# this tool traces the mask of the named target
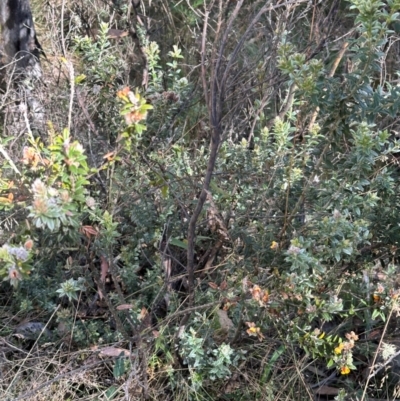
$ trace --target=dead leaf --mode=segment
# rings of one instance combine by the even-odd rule
[[[89,238],[92,236],[96,237],[99,233],[93,226],[89,225],[85,225],[83,226],[82,226],[80,230],[81,230],[82,234]]]
[[[218,309],[217,312],[218,317],[221,329],[226,330],[224,331],[229,331],[229,330],[234,328],[234,325],[232,321],[228,316],[227,311],[220,309]]]
[[[101,281],[104,283],[106,279],[107,273],[108,275],[109,266],[108,261],[104,258],[106,257],[102,256],[100,257],[101,263]]]
[[[101,282],[105,283],[107,274],[109,269],[109,265],[107,261],[104,256],[102,256],[100,257],[101,263],[101,278],[100,276]],[[99,286],[98,287],[98,294],[101,301],[104,297],[104,296]]]
[[[227,284],[226,280],[225,280],[220,284],[220,288],[219,286],[220,290],[224,291],[225,290],[226,290],[228,285]]]
[[[134,306],[131,304],[124,304],[117,306],[116,309],[119,310],[126,310],[133,309]]]
[[[125,349],[114,347],[106,347],[100,350],[100,355],[110,357],[117,357],[121,355],[122,352],[123,356],[129,357],[131,355],[129,351]]]
[[[141,311],[138,317],[138,320],[141,321],[148,315],[148,312],[146,308],[144,307],[142,307]]]
[[[110,161],[114,160],[116,153],[117,152],[113,151],[111,152],[110,152],[103,156],[103,158],[110,162]]]
[[[381,338],[382,334],[382,330],[378,329],[372,331],[367,335],[367,339],[370,340],[375,340],[379,338]]]
[[[208,284],[210,288],[211,288],[215,290],[219,289],[218,288],[218,285],[213,282],[209,282]]]

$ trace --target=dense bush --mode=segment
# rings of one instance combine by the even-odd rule
[[[70,0],[67,9],[48,6],[48,15],[36,9],[43,25],[62,27],[42,35],[54,47],[60,33],[66,53],[58,67],[63,80],[55,80],[56,61],[42,62],[47,85],[34,89],[58,104],[59,109],[42,99],[48,125],[32,133],[27,118],[21,136],[12,124],[2,130],[0,270],[3,307],[1,334],[9,346],[27,350],[29,358],[14,352],[6,355],[11,374],[5,374],[4,397],[68,397],[72,399],[123,399],[127,393],[134,399],[208,400],[247,399],[312,399],[326,395],[339,400],[397,397],[397,341],[399,233],[398,111],[400,98],[397,84],[399,1],[364,0],[311,2],[191,2],[174,4],[143,2],[135,8],[118,1],[108,8],[100,0],[85,8]],[[28,359],[32,370],[34,351],[49,359],[48,367],[39,367],[52,380],[31,394],[28,387],[41,376],[23,379],[18,373]],[[68,365],[79,389],[61,391],[66,377],[52,358],[58,352],[60,362]],[[130,32],[114,43],[108,28]],[[95,37],[84,35],[96,22],[100,26]],[[102,370],[77,376],[88,365]],[[8,110],[7,93],[3,94],[3,112]],[[51,341],[43,345],[44,334],[51,336]]]

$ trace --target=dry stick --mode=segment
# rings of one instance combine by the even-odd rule
[[[11,168],[14,170],[17,175],[21,175],[20,171],[18,169],[11,158],[8,154],[4,147],[1,144],[0,147],[0,152],[9,163]]]
[[[125,315],[128,322],[129,323],[136,338],[139,355],[140,362],[142,366],[143,374],[143,382],[144,399],[148,399],[148,386],[147,363],[146,350],[142,338],[140,331],[135,325],[129,311],[126,311]],[[115,266],[114,262],[111,257],[109,262],[108,260],[109,270],[110,272],[121,303],[126,302],[119,283],[118,280],[118,275]],[[116,319],[116,310],[114,309],[113,317]],[[103,296],[108,297],[105,291]]]
[[[208,24],[209,10],[205,10],[204,21],[201,46],[201,76],[205,101],[205,102],[208,108],[209,107],[208,88],[206,76],[206,64],[205,60],[206,52],[206,42],[207,30]]]
[[[285,221],[283,226],[278,235],[278,238],[281,239],[286,230],[286,229],[294,217],[297,215],[298,211],[303,203],[305,198],[306,191],[309,187],[311,184],[313,179],[310,177],[305,186],[302,193],[299,198],[292,212]],[[315,171],[317,171],[323,160],[323,156],[330,146],[330,145],[329,141],[325,146],[322,151],[319,159],[316,164],[315,169]],[[286,214],[285,216],[285,220],[286,218]]]
[[[203,185],[197,204],[189,222],[188,233],[187,265],[188,281],[188,290],[189,294],[188,298],[189,310],[195,306],[195,282],[194,253],[196,232],[196,225],[205,203],[217,157],[221,137],[220,116],[217,100],[221,101],[223,97],[220,93],[218,97],[218,80],[222,57],[228,36],[227,32],[229,31],[233,21],[236,17],[241,6],[244,0],[240,0],[236,6],[228,23],[228,27],[222,40],[217,60],[211,88],[211,101],[208,106],[209,110],[209,116],[212,128],[210,147],[210,153]],[[205,57],[202,53],[202,62],[203,86],[205,83]],[[181,321],[181,329],[186,324],[192,312],[188,312]],[[205,44],[206,39],[207,29],[204,29],[202,43]],[[203,89],[207,94],[207,85]],[[203,47],[201,51],[206,51]],[[205,13],[207,16],[207,9]]]
[[[222,56],[230,34],[231,33],[232,25],[238,14],[243,4],[244,0],[240,0],[233,11],[231,16],[229,20],[223,36],[217,61],[215,70],[215,74],[213,78],[213,84],[215,89],[214,94],[217,95],[217,87],[219,76],[219,71],[221,64],[222,60]],[[222,101],[224,94],[224,87],[230,70],[232,66],[237,53],[241,47],[248,33],[252,27],[254,18],[250,25],[235,48],[225,69],[224,73],[222,77],[221,82],[219,97],[220,102],[219,106],[221,106]],[[213,105],[216,111],[216,96],[214,96],[214,100]],[[210,111],[213,112],[213,110]]]
[[[65,0],[62,1],[61,16],[61,43],[62,47],[63,55],[66,59],[67,56],[66,48],[65,44],[64,29],[65,10]]]
[[[61,41],[64,58],[64,61],[68,69],[70,81],[70,100],[69,104],[68,123],[68,130],[71,131],[72,116],[72,112],[75,82],[74,81],[74,71],[72,63],[67,59],[67,53],[65,44],[64,29],[64,22],[65,4],[65,0],[62,1],[61,18]]]
[[[189,314],[195,311],[211,308],[221,304],[221,301],[216,301],[196,306],[187,308],[181,311],[177,311],[175,312],[165,320],[170,321],[174,318],[178,317],[179,316]]]
[[[70,86],[70,99],[69,103],[68,120],[68,131],[71,132],[72,116],[73,103],[74,99],[75,85],[75,78],[74,69],[71,61],[65,59],[65,63],[68,69],[69,74]]]
[[[90,127],[92,130],[96,135],[96,136],[100,138],[100,135],[96,127],[95,126],[93,121],[91,117],[79,91],[78,89],[76,93],[77,97],[78,103],[82,110]]]
[[[220,140],[220,127],[218,125],[213,127],[211,142],[211,150],[206,173],[202,190],[195,209],[189,222],[188,235],[188,263],[187,267],[189,286],[189,307],[194,307],[194,256],[195,234],[196,224],[204,205],[211,180],[217,157]]]
[[[309,42],[311,42],[313,34],[314,28],[315,16],[316,8],[316,4],[315,0],[314,1],[314,3],[312,17],[311,25],[309,38]]]

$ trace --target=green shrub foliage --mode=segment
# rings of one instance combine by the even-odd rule
[[[97,40],[77,35],[70,50],[79,60],[75,90],[93,99],[87,110],[102,137],[90,140],[79,123],[58,133],[51,123],[46,134],[1,139],[2,154],[7,155],[0,176],[1,237],[0,268],[3,295],[12,283],[14,301],[9,307],[21,313],[52,313],[71,333],[70,343],[77,347],[119,340],[135,348],[147,375],[157,377],[172,394],[182,394],[177,399],[216,399],[226,382],[237,381],[228,396],[273,400],[279,389],[278,367],[314,364],[320,369],[338,371],[337,386],[345,389],[336,398],[352,392],[361,394],[368,384],[344,379],[369,368],[378,344],[369,346],[371,333],[391,334],[390,319],[398,309],[399,217],[398,111],[400,106],[397,64],[388,66],[398,35],[400,1],[353,0],[297,3],[284,12],[282,3],[224,2],[221,10],[212,1],[183,3],[168,9],[163,35],[148,32],[139,17],[134,38],[113,47],[108,36],[109,24],[101,23]],[[126,49],[134,45],[141,53],[140,80],[134,78],[117,46]],[[383,387],[369,388],[375,399],[393,390],[389,381]],[[251,391],[239,372],[247,371],[260,386]],[[95,303],[102,321],[87,321],[75,317],[93,313]],[[142,4],[143,9],[158,18],[163,13],[156,4]],[[268,383],[269,390],[263,399],[258,391]],[[213,161],[213,146],[218,147],[217,157]],[[131,368],[126,364],[118,378]]]

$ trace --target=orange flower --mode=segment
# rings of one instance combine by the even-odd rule
[[[25,242],[24,247],[25,249],[29,251],[30,250],[32,249],[33,245],[34,244],[32,239],[29,239]]]
[[[127,125],[131,125],[147,118],[147,112],[140,112],[139,110],[135,110],[133,109],[132,111],[124,115],[125,119]]]
[[[265,306],[269,299],[269,294],[267,290],[262,290],[258,285],[254,285],[252,289],[250,289],[251,294],[253,299],[259,302],[260,306]]]
[[[32,164],[34,168],[35,167],[36,167],[39,161],[39,157],[36,151],[33,147],[24,147],[23,150],[23,156],[22,160],[23,164]]]
[[[258,285],[254,285],[252,289],[250,291],[253,299],[259,301],[261,298],[261,289]]]
[[[342,366],[340,370],[340,373],[343,375],[349,374],[350,372],[350,368],[347,366]]]
[[[129,92],[130,92],[130,88],[129,87],[125,87],[125,88],[117,92],[117,97],[118,97],[122,99],[123,99],[127,97]]]
[[[376,303],[381,303],[382,299],[379,295],[375,294],[373,294],[373,301]]]

